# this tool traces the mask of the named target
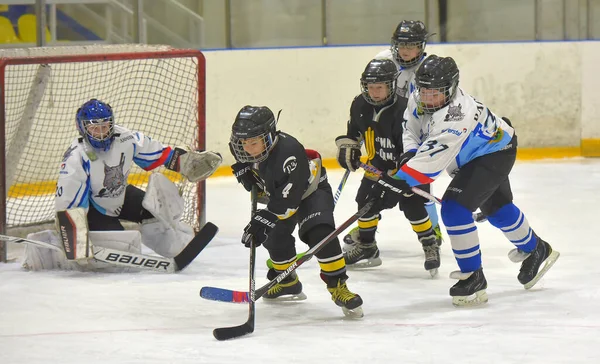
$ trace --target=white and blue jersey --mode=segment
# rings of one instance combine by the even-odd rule
[[[90,203],[103,215],[117,217],[122,209],[127,183],[127,178],[134,163],[143,169],[149,171],[166,163],[169,159],[172,152],[171,148],[151,139],[139,132],[129,130],[116,124],[114,127],[115,137],[108,151],[93,150],[97,158],[91,161],[85,149],[91,150],[91,146],[85,145],[82,137],[75,139],[65,153],[60,165],[55,200],[55,210],[63,210],[79,207],[88,208]]]
[[[414,94],[410,97],[404,116],[404,123],[403,144],[404,152],[413,151],[417,154],[397,172],[396,177],[403,179],[411,186],[432,183],[445,168],[452,177],[463,166],[478,157],[506,149],[514,134],[514,129],[501,118],[496,115],[484,105],[458,87],[455,96],[449,105],[431,114],[420,113]]]
[[[388,47],[388,49],[379,53],[375,57],[375,59],[388,59],[394,62],[400,72],[397,78],[396,83],[396,91],[398,95],[404,98],[408,99],[411,94],[416,88],[415,79],[415,75],[416,71],[424,59],[427,54],[423,54],[421,61],[412,67],[406,68],[400,65],[392,54],[391,50]]]

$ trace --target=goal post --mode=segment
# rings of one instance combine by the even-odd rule
[[[97,98],[110,104],[114,112],[116,124],[138,131],[166,145],[192,147],[205,150],[205,58],[199,50],[174,49],[167,46],[137,45],[94,45],[84,46],[0,50],[0,159],[0,232],[4,234],[10,229],[28,227],[33,231],[41,224],[53,221],[56,183],[64,153],[78,135],[75,120],[76,110],[89,99]],[[205,182],[194,184],[184,181],[183,177],[162,168],[158,170],[165,173],[179,188],[185,201],[184,221],[197,229],[204,223],[205,207]],[[135,165],[128,177],[129,184],[144,188],[150,174]],[[0,241],[0,261],[6,261],[7,251],[5,244]]]

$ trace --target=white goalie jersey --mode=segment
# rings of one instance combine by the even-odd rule
[[[59,176],[57,184],[55,200],[55,207],[57,211],[79,207],[88,208],[90,203],[104,215],[117,217],[122,209],[127,183],[127,178],[134,163],[145,170],[151,170],[164,164],[170,157],[172,149],[138,132],[129,130],[115,124],[115,137],[108,152],[92,150],[91,146],[84,144],[83,138],[76,138],[65,153],[59,168]],[[96,156],[95,160],[90,159],[86,150],[91,151]]]
[[[410,98],[404,117],[405,121],[403,137],[403,146],[404,152],[413,151],[417,154],[405,164],[398,172],[396,176],[405,180],[411,186],[431,183],[445,169],[452,176],[463,166],[477,157],[514,147],[511,141],[515,133],[513,128],[500,117],[491,112],[488,108],[458,87],[453,101],[447,106],[431,114],[421,114],[413,94]]]

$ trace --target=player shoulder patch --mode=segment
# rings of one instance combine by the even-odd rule
[[[290,156],[284,161],[283,166],[283,172],[289,174],[296,169],[298,164],[295,156]]]
[[[71,145],[65,152],[63,155],[63,157],[62,162],[66,162],[68,158],[72,155],[72,152],[78,147],[75,145]]]
[[[463,119],[465,115],[462,111],[462,106],[460,103],[457,105],[450,104],[448,108],[448,111],[444,119],[444,121],[459,121]]]

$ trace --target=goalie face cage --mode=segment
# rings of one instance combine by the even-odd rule
[[[78,134],[75,121],[76,110],[85,102],[92,98],[103,100],[112,106],[117,124],[142,133],[166,145],[175,146],[190,146],[205,150],[205,58],[198,50],[174,50],[164,46],[111,46],[101,45],[88,47],[63,47],[0,51],[0,232],[4,234],[10,228],[40,225],[54,220],[54,198],[59,168],[66,150]],[[205,182],[193,184],[184,181],[180,175],[160,168],[154,171],[164,172],[178,186],[185,201],[184,221],[197,229],[203,224],[205,207]],[[129,183],[143,189],[150,174],[135,165],[128,176]],[[0,241],[0,261],[6,261],[6,246]]]

